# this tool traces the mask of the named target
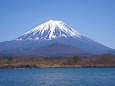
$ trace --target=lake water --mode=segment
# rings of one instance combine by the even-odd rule
[[[115,86],[115,68],[41,68],[39,69],[0,69],[0,86]]]

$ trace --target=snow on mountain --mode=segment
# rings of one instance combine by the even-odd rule
[[[80,38],[83,36],[81,34],[67,25],[61,21],[51,20],[47,22],[40,25],[24,34],[20,36],[13,40],[50,40],[55,39],[61,37],[70,37],[77,38],[75,37]]]
[[[0,56],[10,56],[21,55],[25,52],[30,53],[35,51],[37,53],[33,53],[34,55],[38,55],[38,56],[42,54],[43,56],[45,55],[47,51],[51,51],[49,47],[53,47],[52,49],[53,52],[51,52],[50,52],[46,55],[53,55],[53,53],[54,52],[56,52],[61,55],[62,51],[67,51],[63,54],[69,55],[68,54],[78,55],[78,52],[74,53],[74,49],[78,48],[88,53],[87,54],[87,55],[98,55],[108,53],[115,54],[115,50],[114,50],[103,45],[91,39],[84,36],[78,32],[67,25],[61,21],[49,20],[51,21],[49,21],[45,23],[40,25],[24,34],[14,39],[14,40],[2,42],[0,44]],[[51,45],[56,43],[61,45],[60,46],[56,45]],[[70,49],[70,46],[72,46],[70,51],[68,51]],[[86,54],[86,53],[82,54],[80,55],[82,55]],[[42,48],[42,52],[40,51]],[[83,52],[82,51],[78,50],[81,52]],[[66,46],[68,48],[65,48]],[[39,53],[37,52],[38,50],[39,52]],[[71,50],[71,53],[68,52],[70,52]],[[63,47],[64,45],[65,47]],[[58,49],[62,49],[60,50]],[[61,51],[59,52],[57,51]],[[50,45],[52,46],[49,46]]]

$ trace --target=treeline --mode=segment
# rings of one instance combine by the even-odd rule
[[[56,68],[71,67],[79,67],[77,68],[86,67],[115,67],[115,56],[113,55],[107,54],[103,54],[105,55],[97,56],[83,57],[79,56],[65,57],[42,57],[30,56],[26,56],[10,57],[0,57],[0,68],[53,68],[51,67]]]

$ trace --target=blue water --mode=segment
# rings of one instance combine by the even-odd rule
[[[115,86],[115,68],[42,68],[40,69],[0,69],[0,86]]]

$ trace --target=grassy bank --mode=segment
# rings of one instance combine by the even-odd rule
[[[73,56],[71,57],[55,57],[57,58],[49,57],[43,57],[27,56],[11,57],[0,57],[0,68],[64,68],[62,67],[67,68],[72,68],[76,67],[74,68],[90,67],[115,67],[115,56],[107,54],[105,55],[98,56],[84,57]]]

